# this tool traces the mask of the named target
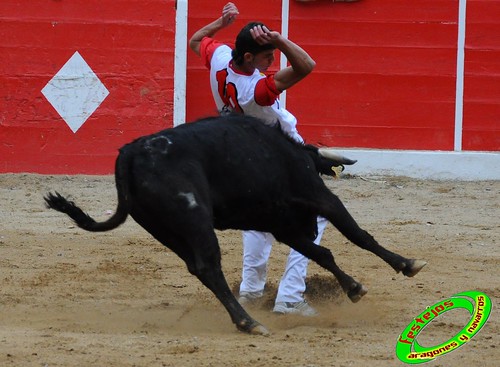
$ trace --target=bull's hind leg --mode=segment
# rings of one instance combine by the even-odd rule
[[[328,191],[329,197],[320,205],[324,210],[321,211],[321,215],[328,219],[345,237],[358,246],[373,253],[382,259],[392,267],[397,272],[402,272],[405,276],[412,277],[418,273],[427,263],[423,260],[409,259],[386,249],[379,244],[369,233],[359,227],[338,197]]]
[[[184,249],[189,248],[188,253],[184,252],[183,257],[188,267],[189,272],[194,275],[209,289],[210,289],[227,310],[233,322],[239,330],[253,334],[268,335],[269,333],[267,329],[251,317],[243,308],[236,299],[229,287],[226,280],[221,267],[221,256],[218,241],[213,229],[209,228],[205,229],[198,228],[182,240]]]
[[[221,257],[220,250],[216,236],[212,229],[204,235],[198,235],[193,244],[193,257],[194,261],[189,267],[189,271],[196,276],[206,287],[210,289],[224,306],[230,315],[233,322],[239,330],[254,334],[268,335],[269,333],[266,328],[252,318],[242,307],[236,299],[229,287],[221,268]]]
[[[357,302],[367,293],[367,289],[360,283],[355,280],[338,267],[330,250],[326,248],[316,244],[306,237],[301,238],[299,237],[286,235],[282,236],[275,234],[276,239],[288,245],[305,256],[314,261],[319,265],[332,273],[335,277],[344,291],[353,302]]]
[[[226,309],[237,328],[242,331],[255,334],[267,335],[268,331],[245,311],[233,295],[228,285],[221,268],[221,256],[218,241],[214,231],[208,224],[213,221],[205,215],[191,211],[190,216],[180,216],[181,211],[165,216],[159,216],[147,210],[135,213],[131,216],[160,242],[174,252],[185,262],[190,273],[196,276],[206,287],[210,289]]]

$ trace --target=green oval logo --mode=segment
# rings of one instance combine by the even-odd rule
[[[453,295],[448,299],[439,302],[429,307],[415,318],[405,329],[400,335],[396,345],[396,356],[403,362],[410,364],[418,364],[431,361],[438,357],[451,352],[471,340],[485,324],[490,314],[492,305],[490,299],[486,294],[476,291],[468,291]],[[457,308],[465,308],[471,314],[471,318],[467,325],[451,338],[442,344],[430,347],[422,347],[417,340],[417,336],[422,332],[425,327],[440,315],[444,313]]]

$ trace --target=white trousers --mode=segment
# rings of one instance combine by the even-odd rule
[[[271,251],[274,237],[269,233],[254,231],[243,231],[243,260],[242,281],[240,285],[240,292],[253,292],[262,296],[267,276],[267,264]],[[284,273],[279,284],[276,302],[299,302],[304,299],[303,294],[306,288],[305,281],[309,259],[291,248],[287,261]],[[313,242],[318,246],[328,221],[322,217],[318,217],[318,235]]]

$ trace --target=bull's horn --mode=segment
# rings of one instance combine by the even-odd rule
[[[357,162],[357,160],[350,159],[344,156],[329,149],[323,148],[318,148],[318,153],[323,157],[331,160],[339,164],[350,165],[351,165]]]

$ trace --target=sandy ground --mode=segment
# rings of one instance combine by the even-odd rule
[[[427,364],[431,366],[497,366],[500,359],[498,303],[500,296],[500,182],[422,181],[391,177],[346,177],[341,180],[326,179],[327,184],[344,202],[358,222],[386,247],[409,257],[426,259],[429,263],[415,278],[402,277],[373,255],[350,244],[332,226],[328,227],[322,244],[332,249],[340,266],[368,288],[369,292],[359,303],[353,304],[341,293],[334,278],[314,263],[309,266],[308,299],[321,313],[315,318],[276,315],[270,312],[288,248],[281,244],[275,244],[270,263],[268,288],[263,301],[248,311],[271,331],[270,337],[252,336],[238,332],[215,297],[190,275],[178,257],[157,242],[131,219],[118,229],[105,233],[88,233],[75,227],[65,215],[44,208],[42,197],[47,191],[55,190],[68,195],[95,218],[102,221],[115,209],[116,197],[113,178],[109,176],[56,176],[0,174],[0,366],[309,366],[403,366],[395,354],[396,340],[405,327],[428,306],[462,291],[479,290],[489,295],[493,302],[493,312],[484,328],[468,344]],[[422,345],[431,346],[446,341],[465,325],[470,317],[464,309],[449,311],[431,324],[417,338]],[[226,277],[235,290],[239,282],[241,266],[241,234],[237,231],[219,232]]]

